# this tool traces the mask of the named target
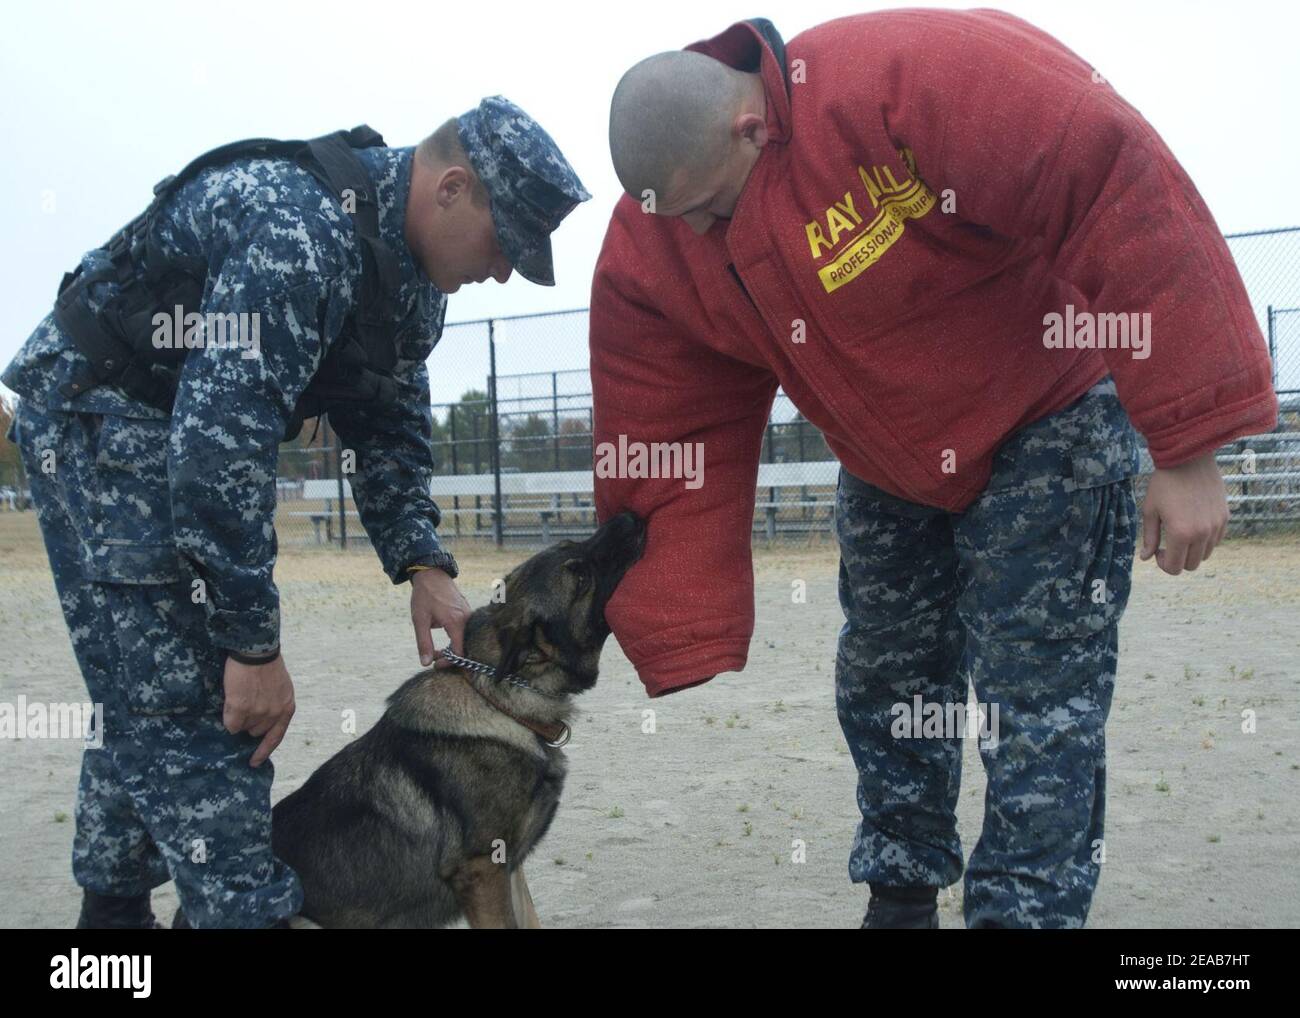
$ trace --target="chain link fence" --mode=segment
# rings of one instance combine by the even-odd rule
[[[1268,345],[1280,410],[1277,426],[1268,434],[1245,437],[1218,451],[1218,460],[1226,480],[1232,513],[1232,529],[1235,534],[1296,533],[1300,526],[1300,227],[1229,234],[1226,238]],[[1152,467],[1148,456],[1143,463],[1148,473]],[[1145,476],[1139,484],[1140,492],[1145,490]]]
[[[433,397],[434,496],[444,514],[440,534],[448,541],[536,544],[589,533],[595,524],[592,500],[592,398],[587,363],[587,312],[583,310],[469,322],[448,326],[429,364]],[[1268,344],[1282,411],[1277,430],[1238,441],[1220,451],[1219,462],[1227,480],[1235,534],[1294,532],[1300,527],[1300,228],[1230,235],[1228,239]],[[821,435],[781,392],[776,399],[763,440],[754,525],[755,540],[829,540],[838,466]],[[282,541],[301,544],[364,543],[364,534],[349,497],[340,498],[339,455],[326,424],[310,437],[311,422],[298,442],[282,448],[279,529]],[[1147,455],[1139,495],[1152,466]]]

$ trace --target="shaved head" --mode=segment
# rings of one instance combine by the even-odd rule
[[[610,104],[610,148],[615,171],[626,192],[639,200],[645,188],[666,196],[675,179],[685,175],[696,179],[715,171],[728,160],[735,144],[732,128],[737,115],[758,96],[761,110],[761,85],[757,75],[737,70],[703,54],[686,51],[672,51],[651,56],[629,69],[619,82]]]

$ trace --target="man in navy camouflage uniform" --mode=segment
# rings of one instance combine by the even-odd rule
[[[10,435],[22,451],[63,610],[90,699],[103,705],[103,748],[85,750],[76,810],[73,873],[85,893],[79,927],[153,926],[149,891],[173,878],[190,926],[257,928],[281,925],[302,903],[300,880],[271,850],[271,755],[294,713],[293,686],[280,654],[280,612],[273,572],[276,453],[300,398],[358,305],[363,273],[361,246],[343,201],[300,166],[283,158],[244,158],[202,171],[163,203],[148,242],[164,255],[207,265],[202,312],[259,315],[256,345],[201,344],[185,353],[170,413],[114,384],[83,385],[88,361],[52,316],[45,318],[2,377],[22,397]],[[396,349],[396,403],[330,406],[330,422],[356,461],[350,482],[363,523],[392,582],[412,581],[412,615],[421,661],[433,661],[432,628],[443,628],[458,652],[469,607],[454,583],[456,562],[437,540],[438,509],[431,499],[431,411],[426,361],[440,337],[448,295],[467,282],[505,281],[513,270],[543,286],[554,283],[549,235],[573,207],[590,197],[549,136],[517,106],[495,96],[435,132],[418,147],[356,149],[377,194],[379,237],[396,256],[398,275],[391,325]],[[109,279],[89,291],[94,311],[113,307],[119,281]],[[97,248],[82,259],[85,274],[103,266],[108,253]]]
[[[1118,623],[1127,602],[1138,523],[1131,482],[1138,468],[1135,426],[1144,434],[1154,467],[1142,505],[1142,554],[1171,576],[1196,569],[1223,539],[1230,513],[1214,452],[1228,441],[1274,428],[1278,414],[1269,361],[1244,285],[1208,208],[1153,128],[1071,51],[1031,25],[997,11],[901,11],[856,15],[814,27],[787,42],[766,18],[747,19],[685,49],[648,56],[623,75],[610,102],[610,157],[623,189],[596,266],[591,312],[594,442],[708,449],[712,481],[692,492],[671,476],[628,471],[596,479],[598,517],[630,509],[649,521],[647,553],[607,604],[609,625],[654,697],[745,667],[754,621],[750,528],[764,432],[778,384],[842,463],[835,515],[841,550],[839,595],[846,616],[836,655],[837,712],[859,773],[860,822],[850,857],[850,877],[871,886],[865,928],[938,928],[937,893],[964,873],[956,820],[968,686],[989,712],[979,748],[988,780],[982,833],[965,870],[964,917],[969,928],[1082,926],[1104,857],[1105,725],[1115,680]],[[1161,332],[1141,353],[1099,323],[1140,318]],[[1081,343],[1056,344],[1049,324],[1087,304]]]

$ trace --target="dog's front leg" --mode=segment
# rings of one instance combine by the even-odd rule
[[[510,877],[510,884],[512,907],[515,920],[519,928],[530,929],[540,929],[540,922],[533,903],[525,878],[522,866],[519,866]]]
[[[519,928],[512,902],[512,881],[505,864],[493,861],[489,854],[468,859],[451,875],[450,883],[459,905],[471,928]]]

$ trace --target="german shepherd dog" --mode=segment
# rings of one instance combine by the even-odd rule
[[[389,697],[386,712],[372,728],[321,765],[302,786],[279,802],[273,809],[273,850],[299,874],[306,894],[300,915],[325,928],[425,928],[445,926],[464,916],[472,927],[530,927],[538,925],[521,866],[553,822],[566,772],[563,744],[574,697],[595,685],[602,646],[610,633],[603,610],[619,582],[640,556],[645,542],[645,523],[627,511],[610,519],[584,542],[563,541],[526,560],[504,578],[504,599],[474,610],[465,630],[464,657],[496,668],[494,675],[460,667],[422,670]]]

